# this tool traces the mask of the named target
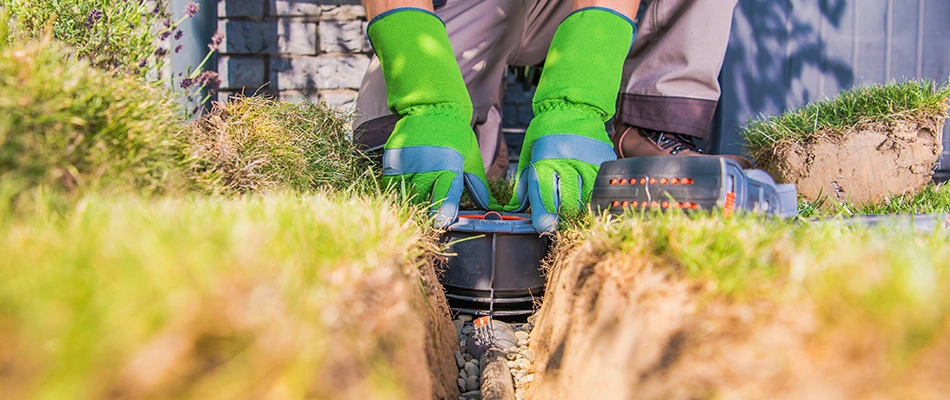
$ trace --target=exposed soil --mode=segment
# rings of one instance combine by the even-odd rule
[[[428,263],[422,270],[422,282],[426,297],[416,297],[414,309],[419,310],[428,310],[424,315],[424,325],[427,331],[425,347],[425,352],[432,378],[432,399],[456,399],[459,395],[459,390],[456,383],[457,371],[454,355],[459,349],[458,335],[451,318],[451,312],[442,287],[439,282],[432,263]]]
[[[307,398],[357,399],[384,398],[456,399],[459,393],[455,385],[456,370],[453,355],[459,346],[447,303],[430,262],[414,272],[413,266],[388,264],[363,273],[343,278],[345,290],[336,302],[325,304],[322,317],[327,323],[330,331],[306,331],[296,325],[288,325],[288,318],[271,318],[272,314],[284,312],[283,300],[258,287],[258,282],[241,278],[218,290],[220,301],[195,305],[192,313],[179,316],[178,322],[141,349],[122,369],[114,386],[106,391],[112,399],[158,398],[210,398],[259,399],[296,397],[291,393],[281,392],[282,386],[273,382],[268,369],[294,361],[295,352],[312,350],[323,353],[319,371],[305,370],[311,366],[301,366],[301,379],[313,379]],[[202,391],[212,388],[207,382],[235,353],[259,361],[249,368],[256,368],[260,381],[250,390],[222,393],[220,389],[207,393]],[[0,373],[0,386],[17,387],[4,381],[5,375]]]
[[[757,155],[756,163],[768,172],[780,183],[794,183],[800,195],[812,202],[824,197],[836,203],[848,202],[859,205],[876,202],[893,196],[917,192],[925,185],[930,182],[942,148],[943,119],[934,120],[906,117],[890,122],[883,122],[861,125],[848,132],[820,131],[813,140],[806,142],[781,142],[767,152]]]
[[[919,351],[924,355],[899,366],[887,354],[892,345],[871,326],[858,327],[826,322],[802,296],[792,296],[781,304],[762,299],[733,303],[680,276],[674,266],[654,265],[630,253],[586,242],[578,248],[564,250],[557,262],[529,345],[538,354],[533,367],[536,379],[528,389],[528,399],[695,399],[699,398],[840,399],[916,398],[921,399],[946,398],[950,385],[945,378],[950,369],[947,353],[950,342],[950,325],[934,343]],[[865,332],[856,338],[854,332]]]

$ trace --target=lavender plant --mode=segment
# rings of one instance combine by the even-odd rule
[[[193,18],[199,11],[198,3],[190,3],[183,12],[184,16],[176,21],[172,19],[167,0],[0,0],[0,6],[7,8],[11,13],[15,23],[14,32],[35,37],[48,35],[71,46],[78,57],[88,60],[93,66],[110,71],[159,78],[166,56],[171,53],[183,51],[181,42],[184,32],[178,27],[188,18]],[[196,66],[194,76],[189,77],[193,83],[198,81],[198,76],[203,65]],[[209,45],[213,53],[221,39]],[[213,85],[216,80],[205,76],[203,80]]]
[[[75,50],[75,54],[101,69],[145,76],[150,69],[161,65],[162,57],[168,50],[156,39],[156,35],[165,35],[155,29],[169,30],[172,26],[167,8],[166,0],[147,1],[137,0],[6,0],[0,2],[13,14],[16,32],[36,37],[50,35],[55,39],[66,43]]]

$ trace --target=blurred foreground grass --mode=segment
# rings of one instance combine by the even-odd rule
[[[423,251],[422,232],[410,217],[411,211],[381,200],[326,194],[309,195],[277,194],[266,197],[144,200],[136,198],[85,197],[66,213],[43,207],[41,201],[31,213],[0,218],[0,371],[0,390],[5,398],[269,398],[333,398],[345,389],[347,371],[338,371],[341,356],[357,372],[360,397],[403,398],[406,379],[390,357],[402,346],[398,321],[408,309],[404,290],[419,290],[416,269]]]

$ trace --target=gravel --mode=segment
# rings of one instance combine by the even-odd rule
[[[526,398],[528,385],[535,380],[533,364],[536,355],[533,350],[529,350],[530,334],[537,316],[533,315],[527,319],[528,323],[520,324],[515,323],[510,324],[515,330],[515,335],[518,341],[518,346],[505,349],[515,388],[515,397],[520,400]],[[466,344],[474,329],[471,316],[465,315],[460,315],[453,321],[459,336],[461,350],[456,353],[456,363],[459,369],[458,382],[461,393],[459,400],[481,400],[480,383],[480,369],[478,363],[468,352]]]

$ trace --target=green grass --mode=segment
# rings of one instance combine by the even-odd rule
[[[407,311],[404,290],[418,290],[418,275],[414,272],[424,251],[423,232],[412,220],[412,211],[383,200],[347,195],[274,194],[268,197],[171,199],[150,201],[134,198],[86,197],[65,214],[38,207],[29,215],[0,219],[0,307],[0,363],[4,371],[0,378],[5,398],[104,398],[114,396],[177,398],[259,398],[276,392],[287,398],[307,397],[332,398],[344,391],[332,378],[341,365],[367,373],[356,384],[368,398],[405,397],[399,360],[386,359],[401,345],[401,337],[382,337],[386,325],[398,334],[400,323],[390,320]],[[363,291],[372,289],[376,295],[366,296]]]
[[[306,191],[355,188],[360,193],[379,193],[377,173],[349,140],[349,115],[338,113],[325,104],[293,104],[258,97],[237,99],[227,104],[220,104],[193,124],[185,126],[184,110],[174,102],[175,94],[142,79],[103,71],[71,55],[71,50],[56,41],[11,39],[0,44],[0,178],[8,193],[14,186],[25,192],[37,187],[62,193],[137,192],[149,195],[194,191],[210,194],[235,194],[287,190]]]
[[[56,41],[11,39],[0,43],[0,181],[16,183],[26,188],[43,186],[62,191],[91,190],[138,190],[149,193],[160,193],[185,186],[184,167],[186,148],[181,133],[183,126],[182,112],[168,92],[134,77],[125,77],[99,70],[71,55],[71,50]]]
[[[361,193],[379,192],[378,171],[374,171],[370,160],[357,151],[350,139],[348,124],[352,117],[340,113],[323,104],[300,103],[294,104],[261,97],[239,97],[227,103],[216,103],[213,110],[191,125],[190,143],[193,166],[192,174],[201,187],[209,188],[211,192],[242,193],[290,189],[299,191],[356,189]]]
[[[848,203],[836,204],[826,207],[826,200],[820,199],[815,202],[802,201],[799,205],[799,215],[804,218],[825,217],[834,216],[847,217],[855,215],[876,214],[890,215],[897,214],[945,214],[950,213],[950,186],[945,183],[927,185],[920,192],[892,197],[882,202],[863,205],[855,205]]]
[[[806,142],[820,135],[831,133],[842,135],[855,127],[863,124],[892,122],[901,118],[922,119],[937,119],[947,116],[947,101],[950,96],[950,84],[939,88],[934,82],[924,80],[868,86],[845,91],[834,98],[813,103],[775,117],[757,119],[750,122],[739,134],[747,140],[747,149],[750,155],[757,159],[758,154],[771,148],[776,144],[789,141]]]

